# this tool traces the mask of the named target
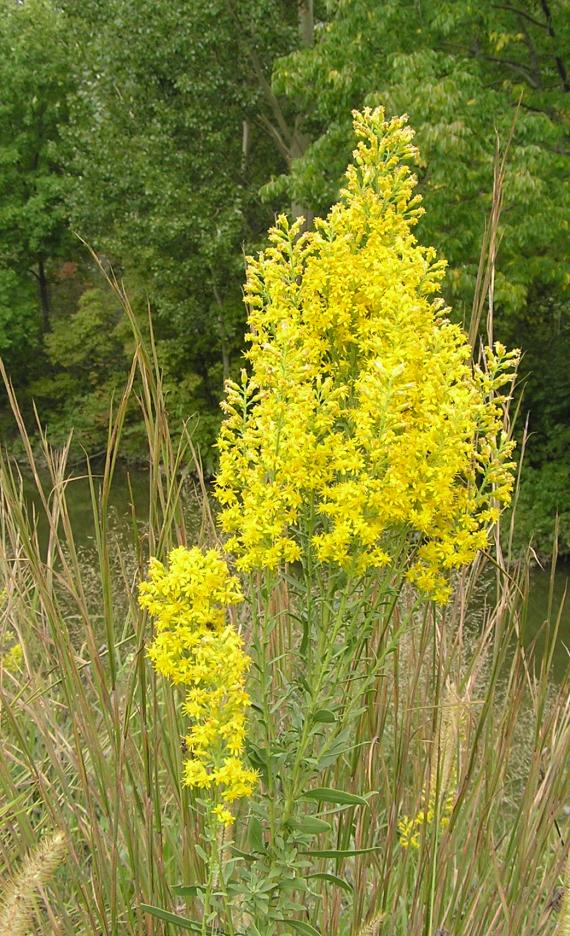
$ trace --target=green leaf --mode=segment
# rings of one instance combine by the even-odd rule
[[[335,850],[336,849],[322,850],[311,850],[302,853],[313,857],[341,859],[366,854],[374,853],[382,850],[382,846],[376,846],[367,848],[359,849]]]
[[[349,893],[353,893],[353,887],[349,882],[331,873],[323,872],[318,872],[307,876],[307,880],[312,879],[318,879],[327,881],[339,887]]]
[[[208,854],[202,846],[197,842],[196,842],[194,847],[197,853],[202,859],[206,863],[208,862],[209,858]]]
[[[311,688],[308,683],[305,677],[301,676],[299,679],[299,684],[303,689],[310,697],[311,694]]]
[[[318,930],[311,925],[302,921],[290,920],[283,919],[278,921],[284,923],[305,936],[321,936]]]
[[[313,714],[313,721],[319,723],[335,723],[337,719],[336,718],[335,713],[328,709],[320,709]]]
[[[318,834],[325,832],[332,831],[332,827],[330,823],[316,817],[310,816],[304,816],[304,817],[289,820],[288,825],[293,829],[310,834]]]
[[[201,884],[188,884],[190,885],[179,884],[172,887],[172,892],[178,896],[195,896],[202,891],[206,889],[206,886]]]
[[[254,861],[258,860],[256,855],[246,852],[240,850],[233,846],[229,848],[231,854],[248,861],[254,862]]]
[[[202,932],[202,924],[196,921],[193,921],[157,907],[145,904],[140,904],[140,908],[145,912],[164,921],[171,923],[181,928],[197,932]]]
[[[252,816],[249,821],[248,828],[248,841],[252,851],[260,853],[264,851],[263,832],[263,827],[258,817]]]
[[[367,805],[366,801],[363,797],[344,791],[331,788],[315,788],[304,793],[303,798],[317,801],[343,805]]]

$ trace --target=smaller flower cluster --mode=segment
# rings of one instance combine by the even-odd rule
[[[425,805],[412,819],[406,816],[399,820],[398,825],[399,843],[404,848],[410,848],[419,849],[422,825],[428,826],[433,824],[436,817],[436,798],[434,793]],[[449,819],[454,807],[455,799],[454,795],[447,795],[440,808],[439,817],[439,825],[442,830],[449,824]]]
[[[16,674],[22,667],[24,656],[23,649],[20,643],[15,643],[5,652],[0,655],[0,668],[12,674]]]
[[[226,622],[227,608],[244,600],[238,580],[230,574],[226,564],[216,550],[203,551],[196,547],[189,549],[181,547],[171,551],[167,568],[156,559],[150,559],[149,580],[140,584],[139,604],[156,619],[156,636],[149,650],[149,656],[158,672],[175,684],[188,686],[184,710],[193,721],[185,743],[190,756],[185,765],[185,783],[190,787],[207,791],[214,802],[213,812],[222,824],[229,825],[234,820],[227,806],[237,799],[251,794],[257,782],[257,773],[245,766],[243,759],[246,712],[250,702],[245,686],[245,678],[251,661],[244,651],[242,639],[232,624]]]
[[[12,674],[16,674],[22,667],[24,656],[23,649],[20,643],[16,641],[9,649],[0,648],[0,669]],[[7,592],[5,588],[0,591],[0,610],[3,609],[7,599]]]

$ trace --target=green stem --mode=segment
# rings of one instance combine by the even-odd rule
[[[294,802],[301,791],[302,781],[300,770],[303,758],[305,754],[312,726],[312,715],[317,705],[332,651],[334,650],[339,631],[344,621],[344,612],[348,592],[344,589],[331,633],[323,624],[328,623],[329,605],[328,599],[323,606],[323,620],[319,637],[318,667],[315,677],[307,680],[312,687],[310,704],[305,719],[291,774],[291,782],[281,819],[282,824],[286,823],[290,816]],[[334,585],[334,578],[331,582],[331,598]]]
[[[311,646],[310,635],[310,626],[313,613],[313,572],[314,568],[313,559],[312,539],[315,527],[314,504],[314,492],[311,493],[308,516],[306,554],[307,558],[305,572],[305,583],[307,607],[307,611],[306,620],[303,621],[303,633],[300,648],[300,655],[307,660],[307,668],[310,669],[311,662],[310,657]]]
[[[212,824],[213,820],[211,810],[215,803],[215,795],[210,803],[204,803],[205,817],[205,825],[204,830],[208,845],[209,852],[207,864],[208,870],[204,901],[201,932],[202,936],[208,936],[208,928],[207,923],[211,908],[212,902],[212,893],[218,869],[217,840],[215,833],[213,834]]]
[[[218,863],[220,878],[220,888],[225,915],[225,924],[228,930],[228,936],[235,936],[235,930],[233,924],[232,913],[232,909],[228,899],[224,869],[224,843],[225,833],[222,833],[219,839]]]
[[[275,781],[271,754],[273,747],[273,738],[270,694],[272,682],[272,675],[269,671],[268,664],[270,635],[267,626],[270,616],[269,609],[272,586],[271,576],[268,572],[265,580],[263,618],[260,623],[257,614],[255,618],[256,631],[258,636],[257,644],[258,664],[260,671],[260,680],[262,692],[262,704],[265,734],[267,774],[267,785],[269,804],[270,837],[273,842],[275,831]]]

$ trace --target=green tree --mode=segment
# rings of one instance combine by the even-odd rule
[[[244,244],[254,242],[271,218],[271,206],[259,206],[258,190],[270,171],[284,167],[258,118],[261,84],[269,79],[271,55],[291,49],[291,31],[274,1],[235,4],[226,0],[177,0],[160,5],[151,0],[91,0],[85,4],[65,0],[63,10],[80,47],[76,69],[79,91],[73,102],[68,146],[75,183],[70,203],[74,225],[96,249],[104,251],[118,269],[127,271],[147,293],[153,309],[161,359],[173,388],[194,373],[186,410],[214,411],[240,344],[244,319],[241,291]],[[279,12],[273,32],[255,31],[270,9]],[[256,48],[245,47],[241,20],[245,18]]]
[[[520,100],[509,164],[502,231],[498,301],[504,308],[517,309],[531,297],[538,284],[552,292],[567,287],[570,192],[566,183],[568,170],[569,80],[565,63],[570,47],[570,7],[539,0],[518,4],[498,4],[489,0],[474,2],[391,0],[375,6],[363,0],[330,2],[326,18],[317,25],[317,40],[311,48],[301,49],[277,63],[273,87],[296,104],[305,132],[313,141],[285,184],[294,197],[322,210],[334,199],[350,144],[350,110],[381,99],[392,112],[409,111],[425,164],[420,180],[427,210],[422,235],[437,243],[453,269],[448,285],[452,295],[466,300],[472,295],[482,230],[491,197],[496,132],[505,144]]]
[[[48,331],[51,316],[50,271],[57,262],[67,257],[71,243],[65,203],[66,178],[62,171],[61,130],[67,119],[67,95],[71,88],[69,47],[57,12],[49,0],[27,0],[24,4],[11,0],[0,0],[0,350],[15,378],[29,370],[32,350],[38,350],[42,332]]]
[[[129,366],[128,338],[123,331],[123,318],[120,302],[110,291],[100,287],[90,286],[83,291],[76,310],[70,315],[61,316],[55,320],[51,332],[45,336],[45,354],[50,366],[45,368],[43,375],[32,381],[29,389],[39,408],[54,444],[63,444],[71,427],[80,438],[83,446],[93,453],[105,447],[109,406],[112,395],[119,394]]]
[[[14,227],[14,191],[35,192],[36,178],[19,153],[9,154],[13,178],[4,175],[6,242],[21,245],[0,283],[0,302],[5,296],[4,335],[16,349],[25,346],[25,321],[39,349],[50,323],[61,336],[79,334],[83,305],[76,311],[77,289],[66,303],[50,303],[49,275],[63,249],[80,258],[80,244],[70,234],[70,223],[120,275],[125,275],[135,292],[151,302],[159,353],[172,405],[179,415],[200,412],[204,439],[213,437],[223,381],[237,361],[245,319],[241,291],[244,247],[257,243],[280,203],[261,203],[257,192],[272,172],[284,170],[303,149],[291,107],[286,114],[269,86],[273,60],[310,38],[313,18],[312,0],[297,8],[284,0],[199,0],[191,5],[179,0],[160,6],[147,0],[62,0],[55,9],[47,0],[34,0],[22,7],[14,0],[0,0],[10,12],[10,29],[5,29],[5,44],[18,68],[6,56],[5,67],[14,75],[21,72],[21,84],[6,82],[6,121],[25,101],[50,106],[49,133],[25,137],[28,148],[40,147],[45,170],[40,186],[53,200],[34,203],[51,239],[36,262],[23,247],[25,240]],[[29,383],[57,426],[79,417],[70,369],[48,343],[41,380],[30,369],[27,354],[15,379],[21,387]],[[31,263],[38,279],[44,315],[43,329],[35,314],[34,280],[27,273]],[[41,49],[47,78],[34,73],[35,48]],[[27,318],[13,298],[19,290],[28,299]],[[123,366],[113,354],[101,365],[106,372]],[[77,286],[92,279],[83,264]],[[87,382],[85,396],[102,394]],[[34,124],[25,112],[21,119],[23,128]]]

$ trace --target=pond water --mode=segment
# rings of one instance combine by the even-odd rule
[[[549,615],[549,606],[551,601],[550,619],[555,622],[559,621],[558,639],[553,664],[555,672],[562,676],[570,657],[570,562],[559,562],[553,576],[548,569],[535,569],[531,572],[527,616],[527,634],[530,639],[538,633],[538,647],[544,646],[544,641],[541,637],[541,631]]]
[[[130,519],[133,502],[139,519],[147,516],[150,496],[148,471],[143,468],[127,468],[120,466],[116,470],[111,491],[110,506],[115,515],[119,527],[122,520]],[[570,590],[570,563],[559,563],[552,582],[552,603],[551,616],[554,621],[560,612],[560,624],[554,664],[555,671],[561,674],[568,661],[570,650],[570,597],[565,601],[566,590]],[[91,495],[88,478],[80,469],[71,475],[67,488],[67,498],[72,522],[78,545],[89,547],[94,535]],[[527,619],[525,627],[525,636],[528,643],[538,634],[539,647],[541,640],[540,633],[548,616],[551,587],[551,570],[536,567],[531,571]],[[29,501],[35,505],[38,513],[41,538],[47,537],[46,523],[41,523],[41,504],[31,480],[27,486]]]

